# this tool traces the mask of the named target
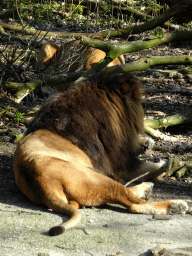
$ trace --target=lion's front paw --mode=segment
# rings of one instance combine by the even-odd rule
[[[169,214],[185,214],[188,210],[188,205],[185,201],[181,200],[173,200],[172,202],[171,200],[171,205],[169,209]]]
[[[148,149],[152,149],[154,147],[155,143],[155,142],[152,138],[148,137],[146,137],[144,144],[144,146]]]
[[[140,197],[146,197],[151,195],[152,193],[153,188],[154,184],[151,182],[143,182],[142,184],[144,188],[143,191],[143,195]]]

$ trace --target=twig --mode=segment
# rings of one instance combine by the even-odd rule
[[[150,127],[145,125],[144,128],[146,133],[147,133],[153,137],[155,138],[159,138],[165,141],[170,141],[174,142],[177,141],[177,138],[170,136],[168,136],[162,133],[158,130],[156,130]]]
[[[147,175],[150,173],[148,172],[145,173],[135,178],[128,182],[124,185],[126,187],[132,183]]]

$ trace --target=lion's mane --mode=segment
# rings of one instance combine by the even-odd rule
[[[66,92],[56,94],[49,98],[33,120],[27,130],[26,135],[40,129],[47,129],[64,137],[80,148],[89,156],[96,171],[121,182],[126,179],[126,176],[137,168],[140,162],[137,156],[137,151],[139,146],[138,137],[138,133],[143,133],[143,109],[141,103],[142,100],[141,87],[138,80],[127,74],[120,74],[101,78],[91,77],[88,81],[84,82],[79,85],[71,85]]]

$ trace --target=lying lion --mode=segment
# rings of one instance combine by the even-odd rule
[[[145,191],[151,189],[151,183],[143,183],[133,188],[126,188],[123,184],[132,179],[148,172],[145,178],[150,179],[159,175],[164,171],[163,164],[140,161],[137,156],[139,145],[138,134],[143,132],[143,110],[141,104],[141,89],[137,80],[126,74],[100,78],[93,77],[88,81],[77,86],[71,85],[66,92],[57,94],[49,98],[28,127],[25,138],[19,142],[14,159],[14,170],[16,183],[20,189],[33,203],[45,205],[52,210],[69,215],[70,219],[60,226],[52,227],[49,232],[50,235],[59,235],[66,229],[77,225],[81,217],[78,208],[82,206],[97,206],[109,203],[121,204],[131,212],[149,214],[163,214],[186,213],[188,209],[186,202],[179,200],[174,200],[162,202],[147,202],[141,199]]]
[[[46,67],[55,63],[64,62],[68,67],[70,71],[74,71],[81,67],[85,70],[89,70],[106,56],[106,53],[101,50],[90,47],[84,46],[80,44],[80,40],[74,40],[63,44],[60,46],[54,43],[47,43],[43,45],[42,46],[37,58],[37,62],[38,66],[42,67]],[[117,58],[107,65],[108,67],[111,66],[124,64],[125,62],[123,55],[122,55]]]

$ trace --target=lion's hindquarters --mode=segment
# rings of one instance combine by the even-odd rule
[[[69,220],[60,226],[56,226],[50,230],[50,235],[56,235],[61,234],[64,230],[74,226],[78,223],[81,217],[78,208],[80,205],[91,206],[95,206],[111,202],[118,202],[117,196],[121,197],[124,186],[103,175],[99,174],[91,167],[89,159],[81,150],[63,138],[46,130],[39,130],[34,133],[28,135],[19,143],[14,160],[14,167],[16,182],[21,191],[36,204],[43,204],[55,211],[66,214],[71,217]],[[116,188],[115,184],[121,185],[121,189]]]
[[[183,201],[175,202],[147,203],[134,194],[132,190],[115,181],[110,178],[98,173],[91,167],[89,162],[85,165],[86,161],[78,162],[78,153],[74,150],[75,153],[73,157],[66,149],[62,152],[55,149],[50,150],[53,143],[49,132],[39,130],[33,134],[26,137],[17,150],[15,162],[15,172],[17,179],[19,188],[35,203],[42,203],[53,210],[70,216],[70,219],[61,225],[51,228],[49,232],[50,236],[62,234],[67,229],[75,226],[80,220],[81,216],[78,210],[79,206],[97,206],[108,203],[117,203],[123,205],[128,208],[131,212],[148,214],[157,213],[165,214],[170,213],[185,213],[187,210],[187,205]],[[43,137],[38,134],[46,135],[46,141],[43,140]],[[35,147],[31,144],[37,142],[37,136],[39,140]],[[85,153],[77,151],[82,153],[81,159]],[[71,144],[71,148],[76,147]],[[88,157],[84,155],[84,160]],[[62,143],[62,137],[59,142]],[[144,189],[149,188],[146,185]],[[49,148],[45,147],[49,144]]]

